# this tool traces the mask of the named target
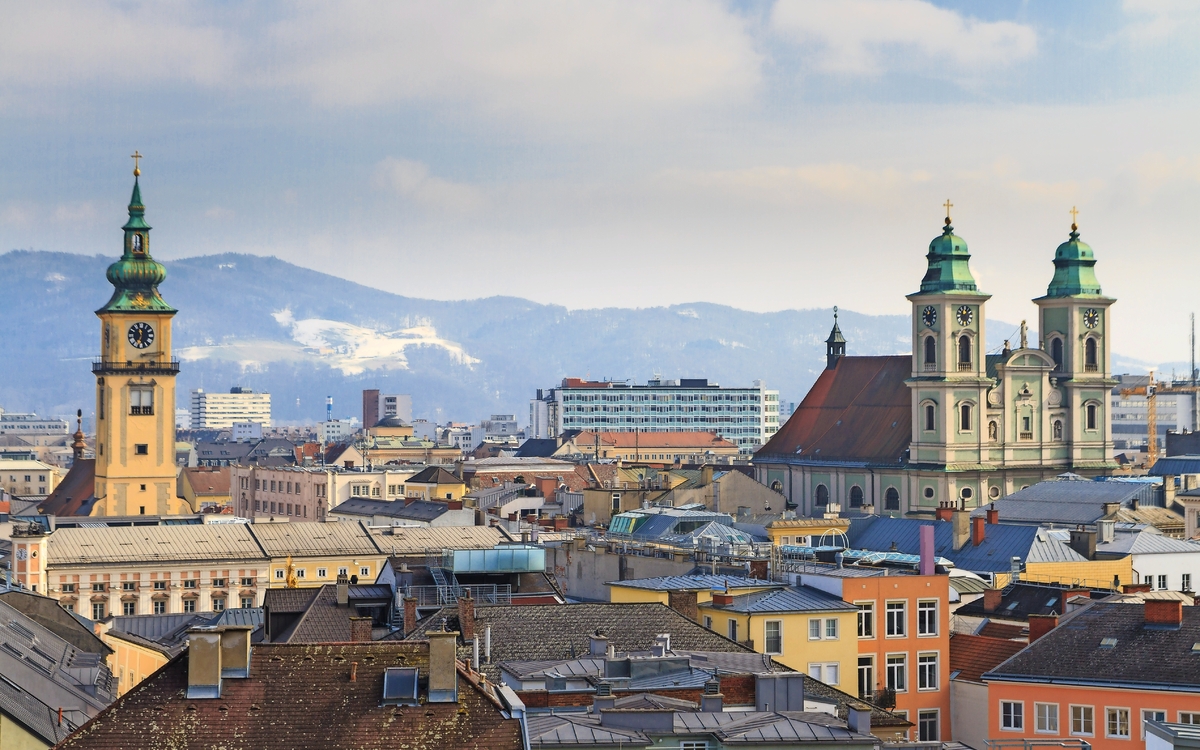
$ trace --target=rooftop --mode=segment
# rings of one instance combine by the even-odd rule
[[[744,588],[778,587],[782,584],[766,580],[732,576],[710,575],[688,575],[686,576],[666,576],[606,582],[605,585],[646,590],[663,591],[734,590]]]
[[[950,678],[982,683],[982,674],[987,672],[1025,648],[1027,644],[1013,640],[952,632],[950,639],[949,660]]]
[[[768,613],[816,612],[854,611],[858,607],[844,601],[839,597],[808,586],[791,586],[733,596],[733,604],[721,605],[715,603],[703,605],[727,611],[750,614]]]

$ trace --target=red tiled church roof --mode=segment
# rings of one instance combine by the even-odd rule
[[[800,405],[782,428],[758,452],[758,456],[785,455],[815,461],[845,461],[896,464],[911,442],[911,391],[905,382],[911,373],[911,357],[905,356],[840,357],[834,368],[823,371]]]

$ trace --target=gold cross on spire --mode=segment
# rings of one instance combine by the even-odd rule
[[[1069,213],[1072,215],[1072,230],[1077,229],[1077,216],[1078,212],[1075,206],[1073,206]]]
[[[950,209],[954,206],[948,198],[944,205],[946,212],[946,223],[949,224],[951,219],[950,214]]]
[[[139,160],[144,157],[135,149],[135,153],[130,157],[135,159],[135,168],[133,173],[135,177],[140,176]]]

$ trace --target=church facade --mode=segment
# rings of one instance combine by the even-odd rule
[[[146,224],[138,179],[141,170],[134,168],[135,182],[125,226],[123,256],[107,268],[107,278],[115,289],[110,300],[95,313],[100,318],[101,354],[92,367],[96,380],[96,438],[93,516],[164,515],[190,512],[176,496],[175,431],[175,382],[180,365],[172,355],[171,324],[176,311],[164,301],[157,287],[167,276],[164,267],[149,255],[150,226]]]
[[[1039,341],[1028,342],[1023,324],[1019,346],[988,355],[984,342],[988,295],[978,289],[970,270],[967,243],[955,235],[948,216],[942,234],[929,243],[927,271],[917,292],[906,296],[911,304],[911,356],[846,357],[846,343],[836,322],[827,343],[827,367],[787,423],[754,456],[757,479],[785,495],[789,505],[804,515],[819,515],[836,507],[892,515],[933,513],[939,506],[974,508],[1065,471],[1093,477],[1114,470],[1107,392],[1116,384],[1110,373],[1109,312],[1115,300],[1104,296],[1095,276],[1095,256],[1072,223],[1070,237],[1055,250],[1053,275],[1045,295],[1037,299]]]

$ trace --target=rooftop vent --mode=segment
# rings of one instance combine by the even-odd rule
[[[388,667],[384,674],[383,705],[418,705],[417,695],[418,685],[418,668],[412,667]]]
[[[1107,637],[1102,639],[1100,643],[1100,647],[1104,649],[1111,649],[1115,648],[1118,642],[1116,638],[1111,637]]]

